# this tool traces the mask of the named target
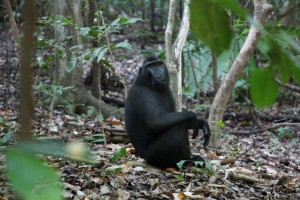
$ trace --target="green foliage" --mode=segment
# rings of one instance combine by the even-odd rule
[[[293,135],[293,133],[291,129],[289,128],[291,127],[280,127],[282,128],[278,128],[276,131],[279,137],[284,137],[291,138]]]
[[[5,132],[6,132],[3,137],[0,141],[0,144],[4,144],[8,143],[9,140],[13,138],[13,129],[12,129],[10,124],[8,122],[4,121],[2,117],[0,117],[0,131]]]
[[[62,200],[62,190],[59,184],[59,180],[58,176],[55,171],[47,166],[40,160],[34,156],[20,150],[15,149],[11,149],[6,153],[7,173],[9,179],[12,185],[20,197],[25,200]]]
[[[226,12],[217,1],[202,0],[200,1],[191,1],[191,26],[195,31],[197,36],[207,45],[211,48],[213,52],[215,52],[219,55],[222,51],[229,48],[233,34],[230,25],[229,20],[229,16]]]
[[[101,61],[105,64],[109,63],[105,58],[108,52],[112,50],[117,49],[124,48],[128,50],[133,50],[130,44],[126,42],[114,43],[107,43],[106,38],[109,34],[118,33],[122,30],[123,26],[134,23],[136,23],[143,20],[136,18],[132,18],[120,17],[115,20],[110,24],[102,25],[97,25],[89,27],[79,27],[75,24],[68,18],[60,16],[55,17],[45,17],[41,18],[38,22],[43,25],[52,27],[57,26],[70,26],[78,30],[84,44],[69,47],[70,43],[69,41],[78,36],[68,36],[61,40],[60,41],[51,39],[44,38],[40,33],[38,37],[37,46],[44,52],[46,49],[47,51],[46,59],[41,56],[37,59],[40,67],[45,67],[54,61],[66,58],[68,59],[66,71],[70,72],[77,66],[87,64],[93,62],[99,63]],[[85,44],[93,42],[92,41],[100,43],[99,47],[91,48],[87,48]],[[95,22],[99,22],[98,18]]]
[[[278,72],[280,76],[281,81],[285,83],[290,79],[293,73],[295,73],[295,65],[293,61],[287,52],[279,46],[279,44],[274,41],[275,40],[269,39],[269,48],[268,55],[271,61],[270,65],[278,69]]]
[[[48,141],[32,141],[28,142],[20,143],[9,149],[6,153],[7,175],[12,185],[21,199],[30,200],[39,200],[41,199],[58,200],[62,199],[62,188],[60,187],[59,178],[56,172],[51,168],[45,164],[42,160],[37,158],[34,154],[42,154],[46,155],[57,156],[93,164],[94,160],[93,156],[88,148],[82,143],[76,142],[66,143],[68,144]]]
[[[227,148],[231,150],[231,155],[232,157],[236,157],[238,148],[236,147],[231,146],[233,145],[227,145]]]
[[[251,84],[250,94],[252,99],[257,106],[260,107],[266,106],[272,104],[276,99],[278,91],[278,86],[274,78],[273,69],[270,67],[266,67],[268,68],[256,69],[251,76],[250,82]]]
[[[214,173],[214,171],[211,163],[207,162],[199,161],[193,161],[194,165],[197,166],[203,166],[201,165],[205,164],[205,168],[197,168],[200,174],[201,173],[205,173],[209,175],[213,175]],[[181,161],[177,163],[177,165],[179,169],[183,169],[185,162],[190,162],[192,161],[182,160]]]
[[[189,40],[186,45],[187,53],[184,51],[184,58],[191,63],[186,73],[188,77],[186,82],[189,87],[186,91],[192,93],[202,89],[211,88],[212,77],[211,62],[211,52],[217,53],[218,73],[218,78],[222,78],[229,68],[239,51],[245,40],[245,38],[249,31],[249,22],[253,24],[253,19],[248,18],[248,13],[242,8],[241,8],[236,0],[203,0],[201,1],[191,1],[191,26],[200,40],[206,45],[210,47],[211,51],[204,51],[202,46]],[[251,98],[256,106],[261,107],[268,106],[275,102],[279,89],[274,77],[278,77],[284,84],[293,79],[300,85],[300,44],[298,41],[300,29],[298,27],[287,29],[275,21],[271,25],[266,23],[265,28],[259,27],[262,31],[262,36],[258,46],[259,56],[264,62],[270,65],[265,69],[256,69],[257,63],[253,56],[248,68],[245,73],[249,72],[250,81],[244,80],[248,76],[242,77],[236,85],[236,89],[241,87],[246,91],[250,85]],[[230,49],[229,53],[220,60],[226,49]],[[235,33],[235,39],[231,42],[233,34],[232,27]],[[198,70],[195,66],[202,66]],[[230,26],[230,20],[233,26]],[[229,20],[229,13],[231,17]]]
[[[3,137],[0,141],[1,144],[6,144],[13,136],[13,131],[8,131]]]
[[[120,173],[122,171],[122,167],[120,166],[110,166],[112,167],[107,167],[105,170],[105,172],[109,175],[114,175]]]
[[[101,143],[105,142],[105,135],[103,134],[92,134],[94,135],[86,136],[85,137],[86,140],[91,142],[94,143]]]
[[[260,43],[259,48],[264,55],[270,60],[269,66],[264,68],[258,69],[256,68],[252,73],[250,78],[251,90],[250,88],[251,98],[256,106],[261,107],[268,106],[275,102],[277,96],[279,91],[279,87],[275,80],[277,75],[284,84],[293,78],[300,84],[300,69],[297,63],[300,63],[300,59],[293,55],[294,53],[288,51],[288,46],[292,46],[295,50],[299,49],[299,44],[288,36],[287,33],[280,31],[280,35],[287,39],[287,41],[281,40],[275,40],[265,33]],[[288,44],[292,42],[292,40],[296,44]],[[300,56],[300,50],[298,53]]]
[[[220,120],[221,121],[217,121],[216,123],[218,127],[219,126],[222,130],[225,126],[225,123],[224,122]]]
[[[94,163],[94,158],[89,148],[83,143],[74,141],[75,142],[65,143],[49,140],[37,140],[39,141],[35,141],[20,143],[14,147],[16,149],[20,151],[29,153],[30,154],[39,154],[48,155],[65,158],[74,160],[87,162],[90,163]]]
[[[111,23],[111,26],[114,27],[119,27],[121,25],[126,25],[134,23],[141,21],[143,21],[142,19],[138,18],[132,18],[120,17],[118,18]]]
[[[117,149],[114,153],[113,157],[113,161],[116,162],[117,162],[123,157],[126,155],[126,147],[124,147]]]
[[[73,89],[73,87],[65,87],[57,85],[45,84],[46,83],[41,83],[35,86],[34,85],[34,89],[42,94],[38,100],[40,100],[45,103],[49,104],[49,109],[52,110],[54,105],[53,104],[58,100],[64,104],[67,105],[73,103],[64,98],[62,98],[64,93],[69,91]]]

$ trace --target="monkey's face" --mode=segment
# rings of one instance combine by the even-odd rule
[[[154,63],[150,63],[142,68],[140,72],[144,75],[143,76],[147,81],[148,85],[154,88],[159,90],[163,90],[169,87],[169,74],[166,65],[162,62],[158,62]]]

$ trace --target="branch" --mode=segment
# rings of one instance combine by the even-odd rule
[[[174,47],[174,55],[176,60],[182,60],[178,58],[182,57],[181,56],[181,53],[187,37],[189,31],[190,21],[190,11],[189,7],[190,3],[191,0],[186,0],[184,4],[184,8],[183,15],[180,26],[179,33],[173,47]]]
[[[283,126],[293,126],[300,127],[300,123],[279,123],[275,124],[271,124],[273,125],[260,129],[251,131],[231,131],[228,133],[236,135],[241,134],[246,134],[246,135],[259,133],[260,132],[264,132],[264,131],[276,129]]]
[[[291,90],[300,94],[300,87],[298,87],[294,85],[286,83],[281,82],[278,78],[275,78],[276,82],[281,86],[290,90]]]
[[[254,177],[247,176],[245,175],[239,174],[232,172],[228,174],[228,178],[233,181],[237,181],[241,180],[245,181],[249,183],[264,183],[265,181],[266,180],[256,178]]]
[[[11,25],[12,33],[12,34],[15,39],[15,43],[17,48],[19,48],[20,44],[19,36],[20,34],[19,35],[19,30],[16,23],[13,13],[10,2],[9,0],[4,0],[5,5],[7,10],[8,15],[10,24]]]
[[[167,27],[165,33],[165,39],[166,57],[166,63],[169,68],[171,61],[172,63],[173,58],[172,49],[172,39],[174,27],[175,16],[176,8],[176,4],[177,0],[170,0],[170,3],[168,17]]]

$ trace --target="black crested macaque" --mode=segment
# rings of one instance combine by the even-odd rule
[[[204,135],[204,147],[209,144],[211,134],[208,122],[202,119],[198,119],[195,113],[190,111],[184,112],[176,112],[174,99],[169,84],[169,75],[166,64],[155,57],[148,57],[144,62],[133,84],[128,93],[125,105],[125,123],[128,135],[137,153],[149,164],[162,169],[174,167],[177,167],[176,163],[182,160],[204,160],[199,156],[191,158],[190,146],[188,136],[187,129],[193,129],[193,137],[195,138],[198,134],[199,129],[203,129]]]

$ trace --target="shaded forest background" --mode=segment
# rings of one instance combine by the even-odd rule
[[[180,198],[194,196],[199,198],[224,199],[237,199],[242,196],[252,199],[273,197],[295,199],[300,198],[299,183],[299,133],[300,111],[299,103],[300,61],[299,27],[300,19],[299,4],[297,0],[286,1],[275,0],[267,1],[272,7],[272,13],[265,19],[263,35],[250,58],[249,63],[236,83],[221,119],[215,122],[219,129],[221,148],[202,149],[200,138],[191,141],[193,151],[204,156],[213,165],[196,175],[186,174],[182,171],[163,172],[154,170],[144,165],[134,153],[124,129],[124,105],[127,92],[145,57],[154,55],[166,61],[165,38],[170,1],[157,0],[99,1],[93,0],[75,1],[47,0],[40,1],[2,0],[0,4],[0,90],[0,134],[1,152],[5,152],[5,156],[1,154],[0,198],[13,199],[16,194],[25,199],[61,199],[61,192],[66,199],[93,199],[114,198],[118,199],[153,198]],[[208,118],[214,98],[244,43],[249,32],[251,20],[243,18],[227,8],[225,14],[232,33],[228,48],[219,53],[199,36],[199,29],[192,23],[182,53],[182,109],[195,111],[204,118]],[[178,35],[184,8],[184,0],[176,1],[176,9],[174,36]],[[56,186],[46,188],[42,194],[32,195],[29,191],[42,184],[40,176],[46,177],[46,182]],[[254,11],[254,1],[240,0],[238,5],[251,15]],[[62,172],[58,177],[51,168],[45,167],[44,162],[34,156],[36,153],[47,155],[42,158]],[[197,9],[191,7],[192,17]],[[34,37],[30,37],[30,31],[34,29]],[[30,174],[30,181],[23,175]],[[63,183],[63,188],[58,185],[59,181]],[[293,65],[295,72],[288,67]],[[215,33],[204,30],[210,35]],[[173,181],[168,185],[168,178]],[[274,71],[268,71],[271,66]]]

